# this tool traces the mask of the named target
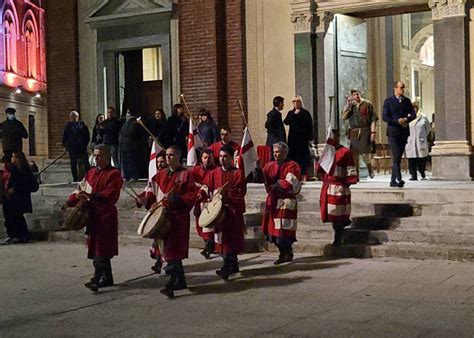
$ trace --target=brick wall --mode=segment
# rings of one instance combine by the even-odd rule
[[[78,54],[77,3],[75,0],[48,0],[46,3],[46,36],[47,58],[48,98],[48,104],[49,157],[54,157],[61,153],[63,149],[61,142],[63,129],[71,110],[79,110],[79,69]]]
[[[179,2],[179,7],[180,81],[181,91],[185,94],[190,110],[197,113],[200,108],[206,108],[210,110],[215,120],[221,125],[228,125],[232,127],[235,140],[239,142],[244,123],[236,100],[242,100],[245,111],[246,107],[245,41],[245,2],[241,0],[183,0]]]

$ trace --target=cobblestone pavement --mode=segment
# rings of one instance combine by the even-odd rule
[[[151,260],[146,246],[123,246],[119,256],[112,260],[116,285],[94,294],[82,285],[90,278],[92,270],[90,261],[86,260],[84,245],[61,243],[40,243],[21,245],[0,245],[0,337],[22,336],[53,337],[112,336],[116,337],[211,336],[241,337],[254,336],[353,336],[357,337],[420,336],[474,337],[474,264],[446,261],[431,261],[392,259],[359,260],[355,259],[330,260],[309,255],[301,255],[288,265],[275,267],[272,263],[276,255],[269,253],[248,254],[241,256],[241,274],[229,282],[221,281],[214,273],[222,261],[218,258],[208,261],[203,260],[195,249],[191,251],[191,258],[184,262],[190,289],[178,292],[176,300],[168,300],[157,291],[166,283],[167,277],[150,274]]]

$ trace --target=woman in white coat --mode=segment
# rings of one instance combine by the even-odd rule
[[[410,180],[417,180],[417,171],[420,172],[422,180],[426,180],[425,170],[427,161],[429,154],[428,136],[431,130],[430,123],[426,115],[425,115],[419,110],[419,106],[417,102],[413,102],[413,106],[417,115],[415,119],[409,123],[410,133],[405,150],[408,160],[410,176],[411,174]]]

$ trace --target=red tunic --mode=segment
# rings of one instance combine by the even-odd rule
[[[214,164],[212,167],[206,168],[201,165],[197,165],[192,168],[193,177],[195,182],[198,186],[198,188],[203,185],[207,178],[210,174],[216,167]],[[196,230],[199,236],[206,241],[213,239],[214,235],[214,231],[208,231],[199,226],[199,217],[201,213],[202,208],[201,203],[199,199],[194,206],[194,215],[196,219]]]
[[[92,195],[90,200],[91,210],[91,221],[86,230],[88,237],[87,243],[88,245],[88,258],[101,257],[112,257],[118,254],[118,213],[115,204],[119,198],[123,180],[119,170],[110,166],[102,170],[95,168],[90,169],[87,173],[81,185],[83,187],[88,187],[84,190]],[[77,191],[69,196],[68,203],[71,207],[78,202]]]
[[[334,162],[328,175],[318,164],[316,168],[317,172],[323,174],[323,184],[320,197],[320,207],[322,222],[328,222],[339,223],[347,225],[350,224],[351,202],[351,194],[349,186],[358,182],[358,178],[356,169],[354,165],[352,153],[347,147],[339,146],[337,149]]]
[[[297,195],[301,189],[301,170],[299,164],[293,161],[289,161],[285,162],[280,165],[275,160],[265,165],[263,171],[268,187],[278,183],[279,189],[271,189],[268,193],[266,201],[264,216],[262,220],[262,228],[263,234],[269,237],[288,238],[296,241],[297,213]]]
[[[217,141],[219,142],[216,142],[210,146],[209,147],[210,150],[212,150],[214,158],[214,163],[220,164],[219,163],[219,156],[220,150],[224,144],[222,141]],[[240,145],[231,140],[226,144],[230,146],[231,146],[234,151],[234,159],[236,159],[240,151]]]
[[[175,204],[172,200],[168,207],[171,229],[169,234],[163,240],[163,257],[167,262],[188,258],[190,230],[190,212],[195,203],[196,189],[195,183],[191,171],[185,169],[181,167],[174,172],[172,172],[168,169],[161,170],[154,178],[159,188],[157,199],[160,200],[164,197],[167,198],[171,190],[175,187],[175,195],[179,198]]]
[[[226,254],[238,254],[244,250],[245,238],[244,240],[245,227],[243,215],[245,211],[245,205],[246,183],[245,179],[241,171],[233,166],[229,170],[225,171],[221,167],[214,170],[208,177],[206,184],[211,192],[221,187],[228,182],[224,198],[225,221],[221,224],[217,225],[215,229],[216,234],[215,238],[217,243],[222,244],[220,248],[220,252]]]

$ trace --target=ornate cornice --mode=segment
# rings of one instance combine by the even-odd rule
[[[429,6],[432,10],[432,19],[437,20],[442,19],[447,17],[451,17],[466,16],[466,0],[429,0]]]
[[[325,34],[326,33],[328,29],[330,24],[334,17],[334,13],[325,12],[321,12],[317,14],[316,27],[316,33],[321,33]]]
[[[313,31],[313,21],[315,16],[314,9],[314,4],[313,0],[293,0],[291,4],[292,12],[290,18],[291,21],[294,25],[294,33],[308,33]]]

